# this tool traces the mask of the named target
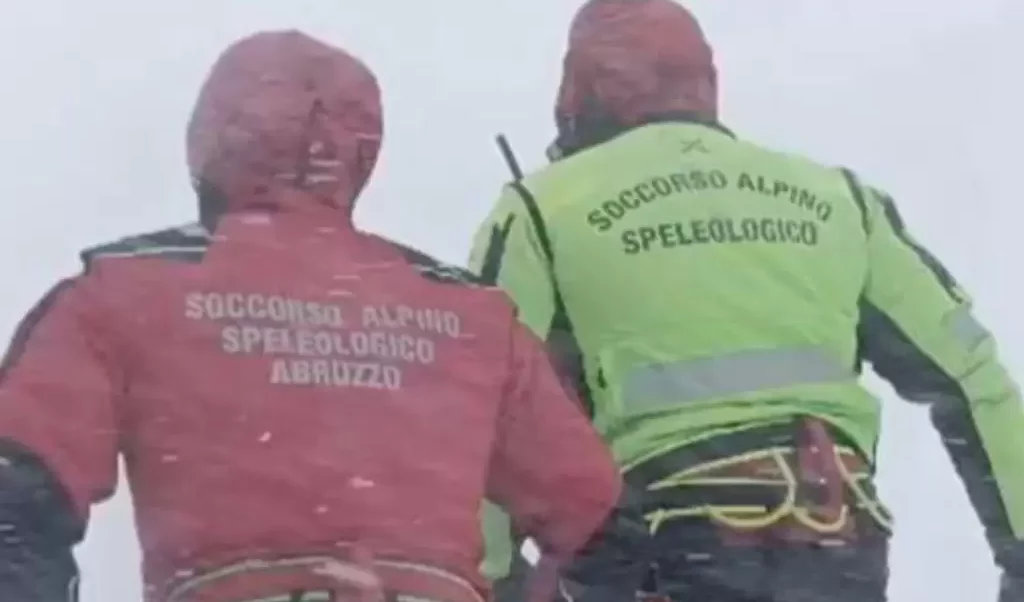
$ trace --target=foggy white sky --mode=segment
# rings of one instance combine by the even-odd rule
[[[0,3],[0,198],[4,211],[0,220],[0,338],[55,279],[76,270],[79,249],[123,236],[192,220],[194,204],[184,168],[183,127],[199,84],[217,53],[235,38],[263,28],[298,27],[362,56],[377,73],[384,87],[387,129],[383,161],[357,213],[362,225],[461,263],[473,230],[491,203],[505,174],[490,141],[495,130],[507,130],[526,165],[537,165],[552,132],[551,113],[566,28],[576,0],[401,0],[14,0]],[[947,2],[872,0],[695,0],[689,3],[701,18],[719,53],[725,121],[744,137],[852,167],[894,194],[915,233],[949,265],[976,297],[980,314],[1001,338],[1004,357],[1015,375],[1024,375],[1024,291],[1017,285],[1024,248],[1019,139],[1024,139],[1022,76],[1024,5],[1018,0]],[[978,526],[923,411],[894,400],[887,404],[881,467],[881,489],[897,517],[891,592],[893,602],[994,600],[995,575]],[[139,600],[138,559],[126,495],[98,509],[81,557],[85,573],[84,602],[135,602]]]

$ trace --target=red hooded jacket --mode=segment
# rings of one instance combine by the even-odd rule
[[[476,284],[466,272],[353,229],[351,207],[373,168],[381,140],[381,107],[375,78],[357,59],[296,32],[258,34],[231,47],[217,62],[200,96],[189,130],[187,155],[202,203],[203,223],[132,237],[84,252],[84,273],[61,283],[23,322],[0,375],[0,435],[38,456],[67,491],[83,522],[89,507],[114,491],[119,453],[127,460],[150,600],[219,600],[222,594],[262,596],[250,586],[257,582],[290,591],[318,585],[305,562],[340,556],[354,544],[371,553],[388,586],[440,600],[474,600],[484,588],[477,573],[480,552],[478,508],[485,493],[506,506],[521,525],[553,550],[569,553],[584,542],[614,504],[620,487],[617,469],[598,437],[558,383],[540,342],[519,326],[511,303],[498,290]],[[274,566],[274,579],[235,579]],[[227,586],[200,591],[218,579]]]

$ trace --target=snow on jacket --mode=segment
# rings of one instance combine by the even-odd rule
[[[874,467],[881,426],[882,401],[860,382],[868,365],[904,398],[925,405],[982,524],[998,564],[1015,575],[1024,575],[1024,409],[1020,388],[999,357],[995,337],[978,318],[968,291],[911,232],[891,195],[852,172],[741,139],[712,118],[715,95],[699,93],[715,73],[710,49],[693,17],[671,0],[591,0],[578,12],[571,31],[556,113],[561,124],[600,129],[599,133],[574,131],[566,157],[503,188],[499,201],[478,232],[470,263],[481,275],[500,284],[517,303],[522,319],[575,367],[578,385],[599,428],[630,477],[660,458],[681,472],[698,460],[692,449],[713,437],[718,458],[780,444],[742,433],[808,416],[822,420]],[[602,119],[586,115],[599,107]]]
[[[478,508],[485,494],[507,506],[523,527],[565,555],[583,544],[608,513],[619,494],[619,477],[610,456],[553,372],[540,340],[519,325],[512,304],[496,289],[478,285],[468,273],[354,228],[350,212],[376,161],[382,134],[381,104],[375,78],[356,58],[295,32],[257,34],[234,45],[219,59],[201,93],[187,136],[189,164],[201,201],[202,223],[131,237],[85,251],[83,273],[60,283],[22,322],[0,375],[0,434],[8,461],[0,470],[0,483],[12,500],[17,490],[14,469],[48,483],[49,523],[71,525],[48,535],[44,548],[65,548],[79,538],[90,508],[115,490],[118,457],[123,454],[133,495],[150,599],[161,600],[206,572],[252,559],[328,556],[353,543],[370,552],[381,567],[430,566],[448,583],[472,584],[463,594],[480,596]],[[419,594],[451,590],[436,583]],[[56,510],[72,506],[74,521]],[[39,461],[47,472],[25,470]]]

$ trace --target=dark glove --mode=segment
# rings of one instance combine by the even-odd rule
[[[617,602],[634,599],[648,577],[653,558],[652,538],[642,513],[641,496],[627,487],[624,491],[615,510],[610,514],[604,524],[571,562],[562,568],[560,589],[565,597],[584,602]]]
[[[77,600],[78,568],[71,550],[84,536],[84,526],[74,511],[69,497],[56,479],[36,457],[11,442],[0,440],[0,600],[24,602],[65,602]]]
[[[1005,535],[997,536],[987,533],[993,553],[995,564],[1001,570],[1000,587],[998,598],[999,602],[1024,602],[1024,543],[1017,539]]]
[[[1016,576],[1004,571],[1001,576],[998,602],[1024,602],[1024,577]]]

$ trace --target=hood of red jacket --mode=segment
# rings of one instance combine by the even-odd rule
[[[201,90],[186,133],[189,171],[199,191],[203,216],[249,210],[292,212],[335,210],[348,222],[355,201],[371,175],[379,154],[383,130],[380,91],[373,73],[356,57],[296,31],[263,32],[233,43],[216,61]]]
[[[591,0],[580,9],[572,23],[556,107],[556,117],[561,127],[577,122],[613,120],[617,125],[628,126],[637,124],[652,116],[671,113],[692,113],[711,121],[717,118],[717,76],[711,48],[696,18],[673,0]]]

